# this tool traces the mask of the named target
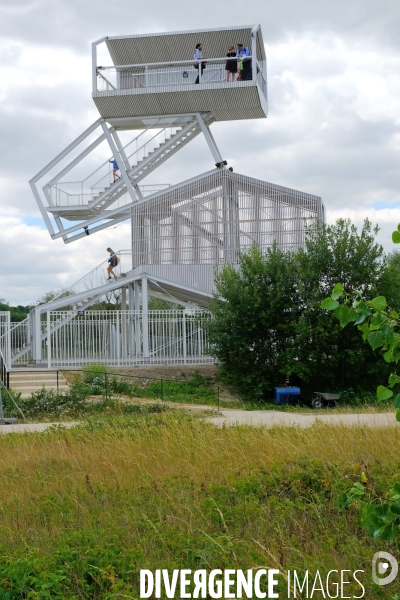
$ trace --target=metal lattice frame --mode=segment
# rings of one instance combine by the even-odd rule
[[[45,355],[49,364],[79,364],[88,360],[104,360],[110,364],[144,364],[187,360],[187,313],[155,315],[148,311],[148,295],[175,301],[188,308],[208,305],[214,289],[214,274],[226,264],[237,265],[240,253],[257,244],[263,251],[275,243],[280,250],[296,250],[304,246],[304,231],[307,224],[325,220],[324,207],[319,197],[241,175],[228,170],[210,130],[213,121],[264,118],[268,114],[266,59],[261,29],[258,25],[204,30],[101,38],[92,44],[92,95],[101,117],[33,178],[30,184],[52,238],[71,242],[129,219],[132,224],[132,262],[121,279],[107,283],[98,280],[97,271],[82,279],[68,299],[58,298],[33,310],[26,321],[13,329],[12,361],[41,361]],[[144,187],[141,181],[198,135],[203,135],[216,169],[173,186]],[[250,49],[251,68],[243,81],[225,81],[226,47],[239,41]],[[89,157],[95,163],[101,143],[117,161],[122,178],[113,183],[107,160],[82,180],[65,182],[65,177]],[[77,308],[83,311],[110,290],[120,289],[123,297],[120,316],[101,317],[98,313],[83,320],[77,319]],[[198,41],[208,47],[205,74],[193,64],[193,50]],[[99,66],[97,59],[98,45],[106,43],[113,65]],[[174,351],[165,353],[163,326],[168,335]],[[190,362],[198,364],[208,360],[195,351]],[[124,146],[121,139],[132,130],[135,137]],[[101,344],[118,350],[101,355]],[[76,195],[68,186],[79,184],[80,192]],[[68,304],[76,311],[57,312]],[[130,312],[125,314],[127,291]],[[202,337],[201,347],[203,353],[206,343]]]
[[[305,226],[317,220],[324,221],[324,209],[321,198],[308,194],[224,170],[215,170],[210,174],[168,190],[132,208],[132,257],[134,265],[209,265],[234,264],[238,262],[239,253],[248,250],[255,242],[263,251],[275,242],[280,250],[296,250],[304,246],[304,236]]]

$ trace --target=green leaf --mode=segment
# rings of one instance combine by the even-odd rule
[[[396,409],[400,409],[400,394],[399,394],[395,397],[394,402],[394,406]]]
[[[332,298],[327,298],[321,302],[321,308],[325,309],[326,310],[335,310],[339,305],[339,303],[335,300],[330,299]]]
[[[383,296],[378,296],[370,301],[370,304],[374,310],[379,311],[384,311],[386,308],[386,298]]]
[[[395,360],[392,352],[391,351],[387,351],[383,356],[384,360],[389,363],[394,362],[395,362]]]
[[[390,505],[390,509],[394,514],[399,515],[400,515],[400,503],[398,502],[396,502]]]
[[[392,318],[397,319],[399,318],[399,314],[396,311],[392,310],[389,315]]]
[[[339,283],[335,285],[333,291],[331,295],[332,300],[336,300],[342,295],[343,291],[343,285],[340,283]]]
[[[391,373],[388,380],[389,384],[389,387],[392,387],[398,383],[400,383],[400,377],[395,373]]]
[[[357,312],[350,307],[346,305],[342,305],[340,308],[339,317],[341,327],[344,327],[349,323],[358,319],[358,316]]]
[[[395,482],[390,490],[390,493],[391,497],[396,497],[394,496],[400,495],[400,484],[399,482]]]
[[[364,487],[361,483],[357,482],[356,482],[353,489],[356,488],[364,493],[365,492],[365,488]]]
[[[385,341],[384,337],[380,331],[374,331],[368,335],[367,339],[373,350],[374,350],[379,347],[383,346],[383,345]]]
[[[393,243],[397,244],[400,243],[400,232],[398,231],[394,231],[392,234],[392,239]]]
[[[389,389],[384,386],[380,385],[377,389],[377,394],[378,400],[384,400],[388,399],[393,396],[393,391]]]

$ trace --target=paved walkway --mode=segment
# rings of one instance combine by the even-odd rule
[[[54,422],[52,423],[22,423],[10,425],[0,425],[0,434],[14,433],[37,432],[42,432],[49,428],[49,427],[62,425],[63,426],[69,428],[79,424],[78,422]]]
[[[373,427],[395,427],[400,425],[396,420],[394,412],[386,413],[372,413],[356,414],[350,413],[325,415],[321,414],[307,414],[284,412],[272,410],[265,410],[248,411],[237,409],[223,409],[217,414],[202,417],[207,421],[213,423],[218,427],[237,425],[246,425],[258,427],[271,427],[276,426],[309,428],[316,423],[324,423],[328,425],[360,426]],[[27,424],[21,423],[14,425],[0,425],[0,434],[32,432],[41,432],[55,425],[60,425],[69,428],[79,424],[79,422],[55,422],[51,423],[39,423]],[[196,411],[215,411],[215,407],[203,405],[181,405],[178,407]]]
[[[264,411],[260,410],[252,411],[248,411],[232,409],[222,409],[220,414],[214,417],[209,417],[206,419],[221,428],[224,425],[243,425],[271,427],[276,426],[295,426],[303,428],[308,428],[318,422],[324,423],[330,425],[361,426],[374,427],[390,427],[399,426],[400,423],[396,421],[395,412],[387,413],[376,413],[356,414],[348,413],[331,415],[291,413],[272,410]]]

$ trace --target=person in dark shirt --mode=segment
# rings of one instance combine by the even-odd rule
[[[231,81],[235,81],[235,76],[237,72],[238,68],[237,60],[228,60],[225,67],[226,73],[226,80],[227,82]],[[228,58],[232,57],[236,57],[236,53],[233,46],[229,46],[227,56]]]
[[[239,73],[241,80],[252,80],[252,62],[250,56],[250,52],[248,48],[241,43],[237,44],[237,51],[236,55],[239,60]]]
[[[112,269],[118,265],[118,259],[115,253],[111,248],[107,248],[107,252],[111,253],[110,254],[108,261],[109,264],[107,268],[108,280],[112,279],[112,275],[115,279],[117,277]]]

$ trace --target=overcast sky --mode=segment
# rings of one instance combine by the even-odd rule
[[[215,124],[211,128],[222,153],[240,173],[321,196],[326,206],[329,221],[348,216],[359,225],[366,216],[381,226],[380,241],[391,252],[390,232],[400,221],[400,0],[264,0],[219,2],[204,0],[198,5],[180,0],[142,2],[93,0],[0,0],[0,129],[1,171],[0,297],[14,304],[30,304],[49,290],[71,284],[106,258],[105,248],[110,245],[116,249],[129,248],[129,227],[127,223],[68,245],[52,240],[44,226],[27,181],[98,117],[91,95],[90,53],[92,41],[104,36],[261,23],[268,60],[269,119]],[[197,138],[160,172],[160,183],[174,183],[187,177],[211,169],[213,165],[201,139]]]

